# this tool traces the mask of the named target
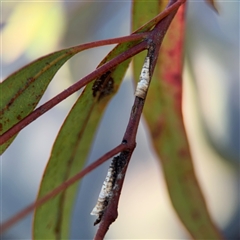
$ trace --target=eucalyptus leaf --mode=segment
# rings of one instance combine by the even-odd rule
[[[182,72],[183,50],[184,24],[184,9],[181,7],[173,20],[161,46],[159,54],[158,60],[145,103],[144,114],[151,136],[153,145],[161,163],[172,204],[184,225],[194,239],[221,239],[220,235],[213,223],[210,216],[194,170],[191,153],[183,120],[182,109]],[[156,2],[151,2],[146,5],[144,2],[134,1],[133,28],[136,28],[153,16],[148,16],[150,13],[156,15],[159,11],[163,10],[165,6]],[[142,65],[143,59],[137,56],[133,61],[135,82],[137,82]]]

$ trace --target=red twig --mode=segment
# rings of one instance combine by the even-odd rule
[[[135,32],[136,33],[127,36],[115,38],[102,40],[91,42],[79,45],[80,46],[72,47],[72,51],[77,52],[85,50],[92,48],[97,47],[114,44],[127,42],[131,41],[135,41],[140,40],[147,36],[148,34],[148,32],[143,32],[139,33]]]
[[[47,194],[43,197],[38,200],[24,209],[5,222],[1,225],[0,226],[0,233],[2,233],[8,229],[16,223],[27,215],[36,208],[39,207],[45,203],[49,200],[65,190],[74,183],[79,180],[87,174],[106,161],[118,153],[122,151],[128,147],[123,143],[122,143],[110,151],[105,154],[97,160],[88,166],[80,172],[63,183],[52,191]]]
[[[39,107],[27,116],[16,124],[11,128],[3,134],[0,137],[0,146],[25,127],[40,116],[49,110],[69,96],[83,87],[94,79],[100,76],[108,70],[114,67],[133,56],[147,48],[147,43],[144,41],[133,47],[124,52],[103,65],[68,88],[41,106]]]
[[[118,204],[120,197],[121,191],[125,177],[126,171],[127,171],[128,163],[130,162],[131,156],[135,148],[136,144],[136,135],[142,111],[144,104],[144,100],[137,97],[136,96],[134,104],[132,108],[130,119],[122,142],[126,142],[127,146],[127,152],[125,148],[124,150],[120,155],[120,160],[121,158],[121,154],[124,162],[125,160],[124,166],[120,173],[118,175],[122,177],[118,177],[114,185],[115,187],[113,190],[113,195],[106,210],[100,223],[99,229],[98,230],[94,239],[99,240],[103,239],[110,226],[116,219],[118,215],[117,208],[118,208]]]
[[[110,225],[117,217],[117,209],[121,191],[127,167],[136,144],[136,136],[139,123],[145,100],[140,98],[136,97],[132,110],[129,122],[123,139],[123,143],[118,146],[104,155],[95,162],[87,167],[83,170],[37,201],[26,208],[4,223],[0,227],[0,233],[5,231],[36,208],[42,205],[50,199],[66,189],[71,185],[77,181],[111,157],[120,152],[120,156],[122,156],[126,162],[120,173],[121,175],[116,182],[113,196],[110,201],[99,227],[95,239],[103,239]],[[154,18],[154,23],[150,22],[141,27],[138,31],[143,30],[146,26],[153,25],[163,19],[159,24],[157,24],[153,31],[138,36],[134,35],[128,36],[128,40],[136,40],[148,35],[148,39],[131,48],[100,67],[90,74],[80,80],[79,81],[38,108],[17,124],[0,136],[0,145],[7,141],[9,139],[30,123],[47,111],[94,79],[120,63],[142,51],[154,43],[156,47],[154,53],[151,57],[151,62],[150,75],[152,75],[157,58],[160,45],[164,35],[178,7],[185,1],[178,1],[173,4],[164,11]],[[91,44],[91,47],[114,43],[115,39],[111,39],[109,40],[103,40],[96,43],[90,43],[80,47],[88,48]],[[124,36],[121,41],[125,41]]]
[[[114,185],[112,196],[102,217],[99,228],[95,236],[94,240],[102,240],[108,230],[110,225],[115,221],[118,215],[117,209],[122,187],[129,162],[131,158],[132,153],[136,145],[136,136],[139,123],[143,109],[145,100],[135,96],[135,101],[132,109],[128,125],[123,139],[129,146],[128,151],[125,150],[119,155],[120,161],[122,157],[125,162],[124,166],[120,172]],[[152,76],[155,67],[159,52],[160,46],[162,42],[164,36],[169,26],[177,11],[175,8],[175,11],[171,11],[169,15],[156,25],[156,26],[149,35],[147,41],[149,45],[148,57],[150,58],[150,76]]]
[[[3,144],[20,131],[33,121],[62,101],[73,93],[77,91],[98,76],[104,73],[107,69],[111,68],[111,62],[114,62],[113,66],[115,66],[124,60],[120,60],[117,58],[121,55],[113,59],[107,63],[97,69],[90,74],[85,77],[77,82],[67,89],[36,109],[23,119],[10,128],[10,129],[1,135],[0,136],[0,145]],[[105,45],[128,41],[140,40],[149,35],[149,32],[137,33],[142,31],[148,27],[153,26],[175,9],[179,7],[182,3],[187,0],[183,0],[175,3],[170,6],[164,11],[159,14],[153,19],[148,22],[134,32],[134,34],[128,36],[110,39],[97,41],[80,45],[72,48],[72,51],[80,51],[95,47],[103,46]],[[139,52],[136,52],[126,58],[125,60],[131,57]],[[130,51],[131,49],[126,51],[126,56]],[[140,50],[141,52],[144,48]]]

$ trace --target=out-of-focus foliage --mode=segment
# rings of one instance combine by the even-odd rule
[[[214,10],[214,11],[218,12],[218,8],[217,8],[215,0],[205,0]]]
[[[2,41],[5,45],[2,49],[2,60],[9,63],[14,61],[24,53],[33,58],[40,55],[45,55],[54,50],[62,35],[65,26],[65,22],[63,5],[55,2],[18,2],[2,2],[2,14],[8,15],[7,21],[2,31]],[[17,44],[15,43],[17,38]]]

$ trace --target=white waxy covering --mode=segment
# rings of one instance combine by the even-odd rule
[[[99,217],[101,216],[103,212],[106,207],[106,202],[110,197],[112,193],[113,183],[114,179],[113,174],[113,168],[111,165],[108,170],[108,172],[101,189],[96,206],[93,209],[91,213],[91,215],[95,215]]]
[[[148,87],[149,87],[150,75],[149,71],[150,65],[150,58],[146,56],[143,66],[139,80],[139,81],[136,88],[135,95],[136,96],[140,98],[145,99]]]

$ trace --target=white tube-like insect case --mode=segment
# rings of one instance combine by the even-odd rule
[[[148,87],[149,87],[150,75],[149,71],[150,65],[150,58],[146,56],[143,66],[139,79],[139,81],[136,88],[135,95],[136,96],[140,98],[145,99]]]

